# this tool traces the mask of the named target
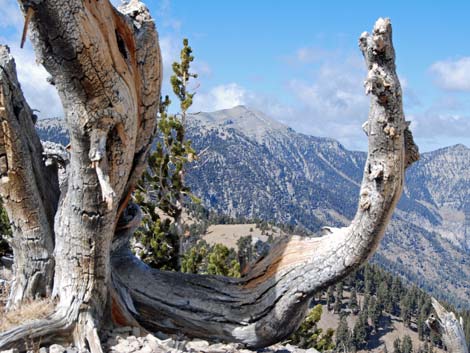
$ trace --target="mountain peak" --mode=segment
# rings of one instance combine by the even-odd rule
[[[450,146],[447,148],[451,150],[462,151],[466,151],[470,149],[465,145],[463,144],[457,144],[455,145]]]
[[[266,136],[270,136],[277,132],[285,133],[289,130],[287,126],[269,117],[263,113],[257,110],[249,108],[243,105],[239,105],[232,108],[211,112],[203,112],[192,116],[192,119],[200,121],[204,125],[211,127],[221,127],[234,129],[242,133],[248,137],[253,138],[258,141],[264,140]]]

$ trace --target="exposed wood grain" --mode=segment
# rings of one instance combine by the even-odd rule
[[[190,336],[239,342],[254,347],[267,346],[288,337],[299,325],[314,294],[318,291],[342,279],[366,261],[376,250],[403,190],[405,168],[417,159],[419,155],[404,117],[402,105],[402,94],[395,68],[391,25],[389,19],[379,19],[376,23],[372,34],[361,34],[360,47],[364,55],[368,71],[365,87],[371,98],[371,103],[368,122],[364,125],[369,141],[369,150],[359,197],[357,213],[349,226],[344,228],[331,228],[331,234],[318,238],[293,237],[276,245],[269,255],[260,261],[241,280],[212,276],[201,276],[152,270],[139,261],[124,246],[113,257],[113,272],[133,300],[133,305],[137,310],[136,318],[145,328],[170,332],[180,331]]]

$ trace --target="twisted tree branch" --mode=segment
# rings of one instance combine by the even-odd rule
[[[366,91],[372,98],[366,130],[369,140],[369,150],[362,183],[357,213],[350,226],[333,230],[330,235],[319,238],[304,238],[296,236],[276,245],[268,256],[255,265],[243,279],[234,279],[211,276],[202,276],[152,270],[137,259],[124,247],[113,255],[113,273],[129,297],[137,320],[147,329],[174,332],[180,331],[190,336],[238,342],[254,347],[266,346],[286,338],[299,325],[314,293],[342,279],[366,261],[377,248],[402,192],[405,168],[418,158],[418,153],[403,113],[401,88],[395,69],[391,24],[388,19],[379,19],[376,23],[372,34],[363,33],[359,42],[369,71],[365,85]]]

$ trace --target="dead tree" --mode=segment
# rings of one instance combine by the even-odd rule
[[[71,139],[70,160],[60,166],[44,162],[43,151],[33,127],[31,110],[26,103],[16,78],[14,63],[6,48],[2,46],[0,55],[2,184],[0,192],[14,227],[15,280],[11,298],[11,307],[25,299],[50,293],[57,301],[55,312],[45,319],[30,322],[0,334],[0,349],[15,347],[22,349],[25,341],[40,338],[42,343],[68,341],[80,348],[100,352],[99,329],[108,324],[123,325],[141,325],[149,331],[181,332],[189,336],[238,342],[254,347],[266,346],[285,338],[299,325],[314,294],[341,279],[365,262],[377,248],[403,189],[405,168],[417,159],[418,153],[403,113],[401,89],[395,70],[391,25],[388,19],[378,19],[371,35],[362,33],[359,43],[367,65],[366,93],[372,97],[369,118],[364,128],[369,140],[369,151],[360,193],[357,213],[350,225],[321,238],[304,238],[295,236],[279,244],[241,279],[192,275],[151,270],[129,252],[129,240],[140,223],[141,213],[137,206],[129,202],[132,191],[143,170],[155,131],[162,72],[157,33],[146,6],[134,0],[116,10],[105,0],[18,0],[29,21],[28,30],[38,59],[48,71],[60,95]]]
[[[469,353],[465,335],[463,329],[463,320],[458,320],[453,312],[448,311],[434,298],[432,298],[432,305],[437,316],[433,314],[429,317],[426,323],[429,328],[440,336],[448,352],[453,353]]]

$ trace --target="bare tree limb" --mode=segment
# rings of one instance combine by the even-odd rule
[[[368,122],[365,127],[369,140],[369,151],[360,192],[358,209],[350,227],[333,229],[330,235],[319,238],[304,238],[296,236],[276,245],[268,256],[255,265],[243,279],[234,279],[211,276],[201,276],[151,270],[137,259],[124,247],[113,256],[113,274],[132,300],[133,309],[137,310],[136,318],[145,328],[170,332],[182,332],[190,336],[239,342],[254,347],[268,346],[285,338],[299,325],[314,293],[342,279],[366,261],[377,248],[402,192],[405,168],[418,158],[418,153],[403,115],[401,87],[395,70],[391,23],[388,19],[379,19],[376,23],[372,34],[361,34],[360,47],[366,60],[368,75],[365,83],[366,93],[372,96]]]

